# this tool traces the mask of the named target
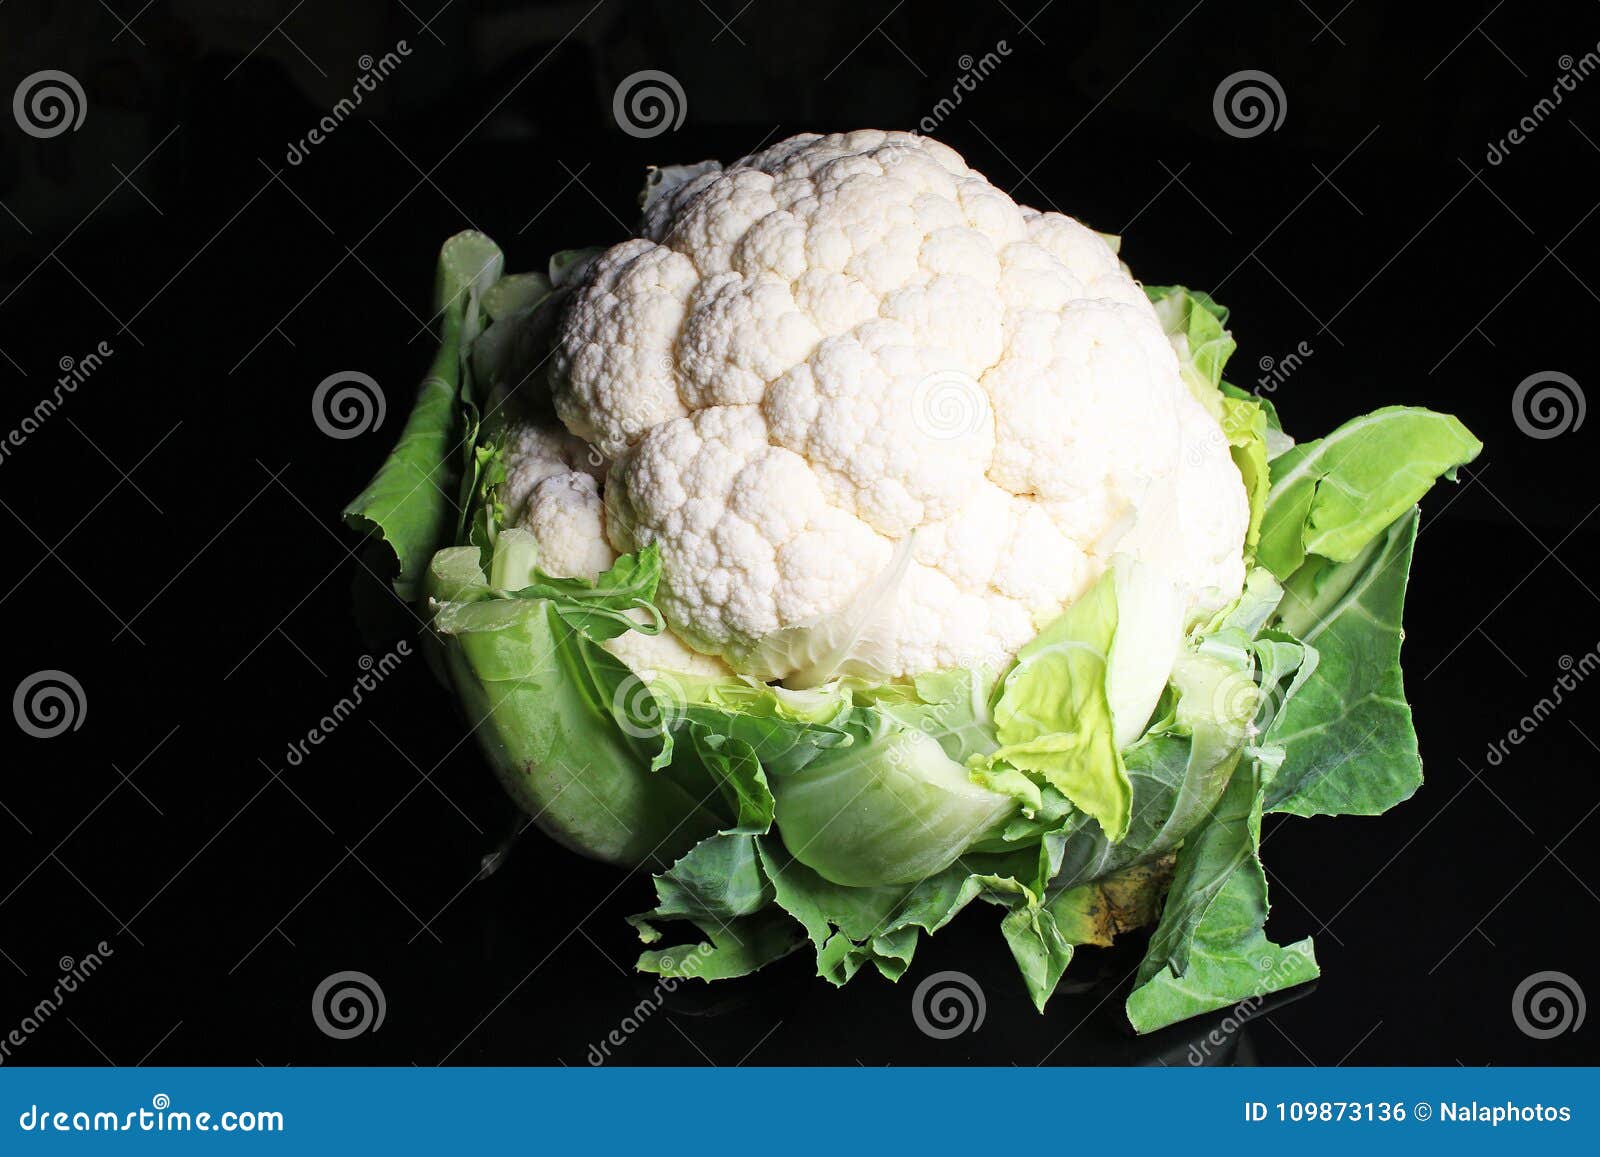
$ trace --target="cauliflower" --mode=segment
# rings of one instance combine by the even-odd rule
[[[897,980],[918,942],[978,897],[1007,909],[1000,929],[1041,1012],[1078,943],[1106,943],[1105,911],[1157,924],[1125,1009],[1140,1032],[1316,977],[1310,942],[1271,943],[1257,820],[1264,814],[1375,814],[1411,796],[1422,774],[1399,667],[1402,611],[1420,498],[1482,450],[1459,420],[1416,407],[1387,406],[1308,442],[1288,439],[1271,404],[1225,384],[1228,310],[1203,292],[1135,283],[1108,241],[1070,218],[1020,207],[942,145],[911,134],[802,135],[735,163],[656,169],[645,190],[641,235],[605,250],[563,250],[540,272],[505,275],[501,249],[476,231],[457,235],[441,251],[435,299],[441,345],[394,452],[344,514],[393,549],[398,594],[425,598],[429,643],[494,771],[540,829],[582,855],[656,873],[656,907],[630,918],[645,945],[640,970],[705,980],[748,973],[810,944],[821,976],[840,985],[868,965]],[[460,468],[466,435],[463,509],[436,482]],[[692,952],[659,925],[687,921],[702,937]]]
[[[558,329],[549,377],[555,410],[571,437],[530,427],[508,447],[507,510],[539,539],[548,566],[589,575],[619,553],[659,544],[663,569],[658,605],[690,652],[721,657],[735,669],[768,680],[812,681],[838,671],[886,678],[1005,661],[1093,584],[1119,552],[1156,574],[1180,624],[1227,604],[1241,592],[1249,501],[1218,421],[1192,396],[1154,309],[1106,240],[1072,218],[1019,206],[943,144],[911,133],[865,131],[833,136],[799,135],[724,168],[707,168],[649,201],[641,235],[607,249],[582,273]],[[603,490],[590,459],[608,464]]]

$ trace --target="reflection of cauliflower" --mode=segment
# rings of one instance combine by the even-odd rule
[[[1219,425],[1189,393],[1153,309],[1105,240],[1071,218],[1020,207],[939,142],[909,134],[868,131],[825,137],[804,135],[680,184],[649,204],[641,236],[611,247],[584,272],[560,326],[550,376],[556,410],[567,428],[610,461],[604,490],[560,436],[530,436],[510,453],[509,509],[539,538],[549,565],[589,574],[617,551],[658,543],[664,560],[659,606],[683,640],[763,679],[795,675],[794,632],[821,631],[839,670],[894,676],[1009,657],[1096,579],[1115,551],[1141,559],[1177,592],[1186,614],[1217,608],[1240,592],[1248,501]],[[871,621],[835,629],[866,603]]]

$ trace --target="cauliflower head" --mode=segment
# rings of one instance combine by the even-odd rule
[[[1002,664],[1124,555],[1168,594],[1175,626],[1227,604],[1241,592],[1249,501],[1220,424],[1192,394],[1154,310],[1107,240],[1069,216],[1020,206],[943,144],[911,133],[867,131],[793,137],[724,168],[708,167],[647,203],[640,235],[605,250],[579,276],[556,332],[548,385],[563,430],[523,427],[508,446],[507,511],[537,537],[552,573],[591,574],[622,553],[658,543],[663,563],[658,605],[674,633],[623,644],[655,651],[630,663],[705,671],[732,669],[761,678],[802,681],[809,669],[890,679],[959,666]]]

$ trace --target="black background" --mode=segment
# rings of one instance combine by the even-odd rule
[[[1487,444],[1479,462],[1428,499],[1408,610],[1407,668],[1429,782],[1384,819],[1268,820],[1275,940],[1315,934],[1324,980],[1253,1020],[1210,1059],[1289,1064],[1532,1064],[1595,1061],[1595,1023],[1545,1040],[1517,1029],[1511,994],[1530,973],[1559,969],[1592,994],[1599,689],[1585,684],[1497,767],[1485,754],[1599,640],[1594,420],[1536,439],[1513,420],[1513,390],[1533,373],[1559,370],[1593,386],[1600,77],[1585,80],[1496,165],[1486,155],[1600,38],[1594,4],[1110,3],[710,0],[580,3],[230,4],[10,1],[0,8],[0,96],[41,68],[68,71],[84,86],[88,114],[78,131],[37,140],[0,117],[0,428],[17,428],[61,371],[105,340],[114,353],[0,467],[0,687],[47,668],[68,671],[85,689],[79,727],[49,740],[0,727],[0,1035],[50,993],[60,961],[109,943],[107,964],[5,1063],[582,1063],[651,987],[629,971],[636,944],[622,917],[648,905],[648,879],[583,862],[529,832],[485,881],[478,864],[519,826],[421,658],[411,658],[310,759],[290,767],[285,753],[415,621],[393,604],[366,638],[352,616],[352,586],[374,587],[336,513],[383,458],[431,354],[427,299],[437,244],[470,223],[500,240],[514,269],[539,267],[552,250],[622,238],[645,164],[736,156],[798,131],[919,125],[974,58],[1007,45],[1002,64],[932,128],[1020,201],[1059,208],[1125,238],[1123,255],[1144,280],[1205,287],[1234,309],[1236,381],[1307,343],[1312,352],[1273,395],[1291,432],[1310,437],[1377,405],[1403,401],[1457,412]],[[1140,946],[1083,954],[1044,1018],[1030,1008],[986,907],[927,943],[899,988],[867,975],[836,993],[797,955],[753,981],[683,990],[612,1053],[615,1063],[1187,1063],[1189,1044],[1219,1018],[1138,1040],[1122,1024],[1119,988]],[[943,967],[971,972],[988,996],[983,1028],[946,1042],[922,1036],[909,1015],[913,985]],[[343,369],[372,374],[389,402],[382,428],[345,442],[321,434],[309,408],[316,383]],[[322,1035],[309,1010],[318,981],[347,968],[373,976],[387,998],[382,1029],[345,1041]],[[683,125],[649,140],[623,134],[610,114],[614,89],[641,68],[669,71],[687,94]],[[1222,78],[1246,68],[1270,72],[1286,94],[1282,125],[1247,139],[1222,132],[1211,104]],[[294,165],[285,157],[376,57],[403,39],[411,52],[362,109]]]

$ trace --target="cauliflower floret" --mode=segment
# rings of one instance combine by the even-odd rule
[[[575,471],[588,474],[598,483],[604,481],[607,463],[588,443],[557,426],[532,422],[517,421],[508,424],[498,437],[505,447],[504,460],[507,465],[507,478],[501,490],[501,498],[511,523],[519,523],[527,503],[538,485],[552,476]]]
[[[1118,551],[1158,574],[1191,618],[1223,605],[1241,590],[1248,501],[1218,424],[1190,395],[1152,306],[1105,240],[1073,218],[1019,206],[943,144],[913,134],[875,131],[799,136],[683,181],[649,204],[641,235],[607,250],[583,275],[559,327],[549,378],[557,414],[570,431],[595,443],[612,465],[602,496],[575,479],[534,481],[528,516],[554,541],[602,523],[611,547],[627,552],[655,542],[662,552],[661,611],[684,642],[761,678],[789,678],[829,647],[847,647],[840,668],[897,677],[960,664],[1002,662],[1098,579]]]
[[[653,542],[662,550],[663,574],[657,601],[670,624],[697,649],[726,655],[740,671],[738,656],[785,625],[800,625],[844,607],[888,562],[892,545],[858,520],[827,503],[818,477],[801,455],[769,443],[766,424],[757,406],[711,408],[657,427],[614,465],[606,495],[608,533],[618,550],[635,551]]]
[[[632,630],[603,643],[605,649],[628,665],[639,677],[647,682],[659,679],[669,679],[673,673],[713,677],[733,675],[731,668],[720,658],[698,652],[690,648],[668,628],[653,636]]]
[[[817,345],[811,357],[772,383],[761,406],[773,440],[806,459],[832,503],[856,515],[879,533],[899,539],[916,527],[954,514],[982,481],[994,449],[994,427],[979,384],[939,347],[919,344],[913,332],[899,322],[876,320]],[[933,392],[942,390],[955,402],[955,413],[940,421]]]
[[[565,316],[561,341],[554,352],[552,371],[566,386],[554,396],[558,415],[571,432],[595,444],[608,458],[658,423],[686,412],[678,393],[674,344],[686,315],[686,302],[700,278],[691,260],[669,249],[640,238],[613,247],[592,263]]]
[[[586,443],[562,430],[523,422],[505,431],[507,478],[501,490],[509,524],[530,531],[538,545],[538,567],[552,576],[593,579],[614,563],[618,555],[608,539],[600,487],[605,465]],[[668,628],[653,636],[630,630],[602,645],[646,680],[658,677],[663,671],[715,676],[733,673],[722,659],[693,650]],[[633,616],[642,623],[650,619],[642,610]]]
[[[592,476],[575,470],[547,477],[535,487],[524,509],[519,525],[534,535],[539,545],[539,565],[550,575],[592,577],[609,567],[616,557],[605,537],[603,506],[598,486]]]

